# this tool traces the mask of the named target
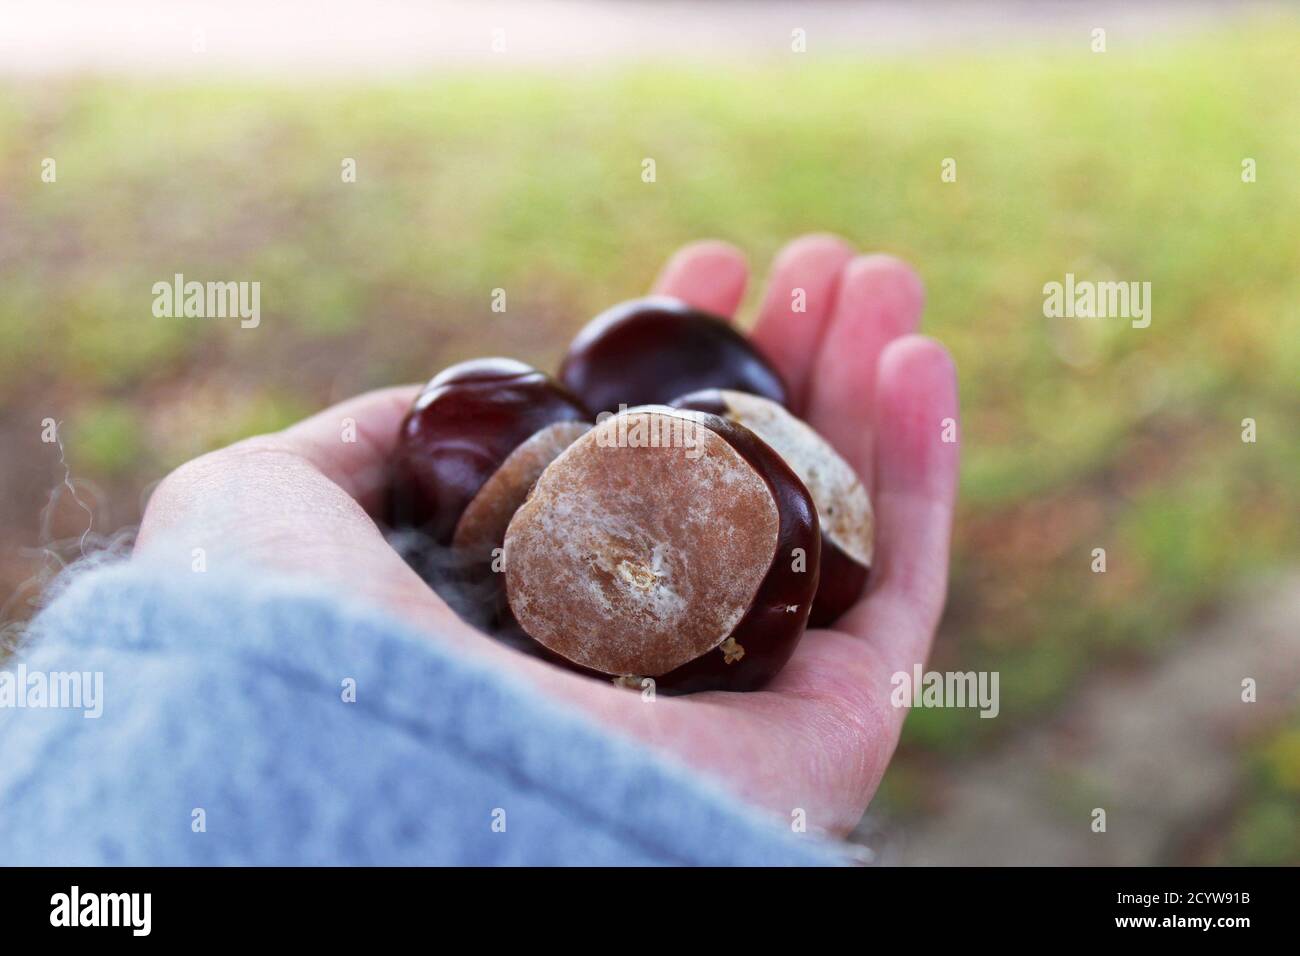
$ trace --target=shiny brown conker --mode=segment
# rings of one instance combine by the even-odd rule
[[[820,583],[808,624],[814,627],[828,626],[840,617],[863,593],[872,560],[874,521],[869,495],[855,471],[816,431],[775,402],[742,392],[713,389],[687,394],[673,401],[673,406],[712,413],[744,425],[775,450],[803,482],[816,505],[822,537]]]
[[[418,532],[427,547],[414,549],[424,558],[426,577],[437,577],[436,584],[480,586],[479,600],[492,603],[492,591],[501,588],[491,569],[495,550],[501,547],[507,525],[541,471],[574,440],[590,428],[590,414],[580,401],[545,373],[514,359],[488,358],[464,362],[443,370],[424,387],[401,424],[394,463],[391,517],[395,528]]]
[[[505,577],[510,610],[521,629],[555,656],[584,670],[623,680],[651,677],[666,692],[759,689],[786,664],[802,635],[817,587],[821,538],[815,506],[804,485],[777,453],[743,426],[717,415],[650,405],[606,417],[550,463],[510,522],[505,538]]]
[[[785,383],[770,362],[725,319],[694,309],[676,298],[657,296],[628,301],[614,306],[590,321],[573,340],[559,372],[559,379],[595,413],[619,411],[620,407],[667,403],[681,395],[704,388],[722,388],[751,392],[785,405],[788,395]]]

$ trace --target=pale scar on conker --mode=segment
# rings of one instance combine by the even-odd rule
[[[714,413],[744,425],[775,450],[801,479],[816,505],[822,534],[820,583],[809,621],[811,626],[825,626],[835,621],[858,599],[864,589],[872,561],[874,522],[869,494],[853,468],[816,431],[775,402],[744,392],[725,389],[707,389],[676,398],[672,406]]]
[[[715,415],[648,405],[608,418],[574,442],[545,468],[525,503],[516,511],[505,534],[505,577],[510,610],[521,629],[550,652],[582,669],[616,677],[653,677],[663,690],[756,689],[772,677],[790,657],[803,631],[817,586],[820,538],[815,506],[801,481],[773,450],[742,426]],[[803,571],[793,571],[791,556],[799,548],[805,556]]]

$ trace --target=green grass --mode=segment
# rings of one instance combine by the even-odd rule
[[[425,378],[449,361],[493,351],[553,365],[571,331],[602,306],[642,291],[675,245],[708,235],[742,246],[760,270],[785,240],[804,231],[837,231],[864,249],[894,252],[916,263],[929,288],[926,330],[947,342],[961,368],[965,457],[950,606],[935,664],[1002,669],[1002,720],[939,712],[914,714],[904,755],[968,749],[1047,710],[1099,664],[1165,652],[1189,619],[1247,576],[1300,555],[1300,98],[1300,21],[1279,18],[1212,35],[1093,54],[1084,47],[859,63],[790,58],[736,70],[661,65],[580,73],[438,75],[398,84],[289,87],[213,82],[43,81],[0,88],[0,403],[25,410],[54,401],[70,425],[69,459],[77,473],[147,481],[193,454],[369,386]],[[152,317],[150,286],[181,271],[191,278],[261,280],[262,327]],[[1066,274],[1153,283],[1153,325],[1141,331],[1120,320],[1044,320],[1042,286]],[[1107,548],[1107,574],[1089,572],[1092,548]],[[1258,443],[1239,441],[1243,417],[1259,422]],[[56,158],[58,183],[40,182],[40,161]],[[940,182],[943,158],[957,159],[958,182]],[[508,290],[508,313],[490,311],[495,287]],[[1257,160],[1258,182],[1241,182],[1242,158]],[[641,182],[642,158],[657,160],[657,182]],[[340,163],[357,160],[358,182],[341,182]]]
[[[1296,713],[1288,724],[1250,750],[1248,764],[1253,783],[1246,797],[1235,809],[1226,831],[1225,843],[1220,852],[1222,862],[1238,865],[1260,864],[1271,865],[1294,865],[1300,858],[1300,713]]]

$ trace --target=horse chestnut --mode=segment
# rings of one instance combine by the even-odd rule
[[[664,404],[681,395],[704,388],[723,388],[755,393],[785,405],[788,390],[776,369],[727,320],[693,309],[681,300],[659,296],[628,301],[610,308],[589,322],[573,340],[559,373],[560,380],[595,413],[620,411],[620,406]]]
[[[583,669],[618,678],[655,678],[657,686],[669,692],[758,689],[785,665],[803,633],[817,587],[821,538],[815,506],[805,486],[780,457],[745,427],[716,415],[651,405],[608,416],[549,464],[510,522],[505,537],[505,577],[510,610],[523,631],[555,655]]]
[[[494,549],[501,547],[507,525],[541,471],[575,439],[590,429],[590,415],[582,403],[546,374],[513,359],[489,358],[460,363],[439,373],[421,391],[401,425],[394,465],[392,516],[395,527],[418,530],[436,555],[434,572],[447,572],[440,584],[492,583],[491,565]]]
[[[873,546],[873,515],[869,495],[854,470],[816,431],[774,401],[737,391],[714,389],[687,394],[673,401],[673,407],[688,408],[715,414],[746,426],[779,454],[809,490],[818,512],[822,537],[820,583],[809,621],[814,628],[827,625],[839,618],[861,595],[869,573]]]

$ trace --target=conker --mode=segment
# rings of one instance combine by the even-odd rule
[[[505,537],[505,577],[510,610],[521,629],[555,655],[584,670],[618,678],[653,678],[664,691],[757,690],[789,660],[803,632],[817,587],[821,537],[815,506],[807,489],[781,457],[745,427],[717,415],[650,405],[606,417],[550,463],[510,522]]]
[[[788,391],[777,370],[727,320],[695,309],[675,298],[658,296],[628,301],[610,308],[589,322],[573,340],[559,373],[560,380],[595,413],[619,411],[621,406],[664,404],[688,392],[706,388],[732,389],[758,394],[785,405]]]
[[[486,358],[456,364],[435,376],[419,394],[401,425],[394,463],[392,518],[395,527],[420,531],[437,554],[435,560],[443,584],[481,584],[491,591],[493,550],[501,547],[507,525],[541,471],[575,439],[590,429],[590,414],[580,401],[546,374],[521,362],[504,358]]]
[[[822,538],[820,582],[809,623],[815,627],[827,626],[840,617],[860,596],[868,579],[873,547],[873,513],[868,493],[853,468],[815,430],[773,401],[739,391],[716,389],[687,394],[673,401],[674,407],[688,408],[719,415],[747,427],[776,451],[806,486],[817,508]]]

